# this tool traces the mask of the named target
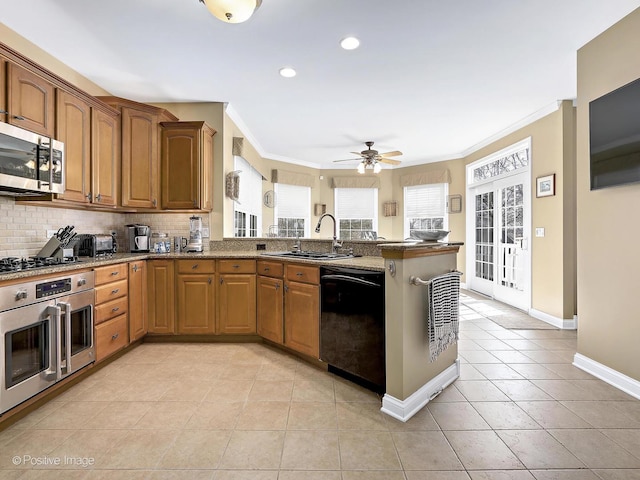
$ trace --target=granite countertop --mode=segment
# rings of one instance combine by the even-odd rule
[[[302,263],[320,266],[324,265],[341,266],[379,271],[385,270],[383,257],[367,256],[325,260],[319,260],[296,258],[295,259],[279,257],[271,255],[263,255],[257,251],[207,251],[202,253],[169,253],[165,254],[147,253],[117,253],[110,257],[101,258],[83,257],[76,263],[0,274],[0,283],[40,276],[80,270],[91,269],[104,266],[139,260],[166,259],[212,259],[227,258],[250,259],[267,259],[273,261],[285,261],[291,263]]]

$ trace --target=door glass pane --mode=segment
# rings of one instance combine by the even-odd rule
[[[91,308],[87,307],[71,313],[71,334],[72,346],[71,348],[72,356],[86,349],[91,347],[92,343],[91,312]]]
[[[476,209],[475,215],[476,223],[476,252],[475,256],[476,268],[476,277],[488,280],[492,280],[494,267],[492,259],[493,257],[493,214],[493,192],[488,192],[482,194],[476,195],[475,201]]]
[[[501,217],[502,223],[500,227],[501,235],[499,249],[499,281],[502,286],[522,291],[524,270],[523,257],[521,253],[524,220],[523,213],[524,198],[523,193],[523,183],[503,188],[501,194],[502,213]]]
[[[6,357],[5,376],[7,389],[14,385],[47,369],[48,367],[48,345],[49,325],[48,321],[43,321],[27,327],[7,333],[5,337],[5,352]]]

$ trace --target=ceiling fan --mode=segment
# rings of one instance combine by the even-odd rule
[[[371,148],[375,142],[371,141],[368,141],[364,143],[368,148],[360,152],[349,152],[355,155],[359,155],[361,157],[360,162],[357,168],[358,173],[365,173],[365,168],[372,168],[375,174],[381,172],[381,167],[380,163],[384,163],[393,165],[397,165],[401,163],[399,160],[392,159],[388,157],[399,156],[403,154],[399,150],[381,153]],[[346,159],[344,160],[337,160],[333,162],[355,161],[359,159]]]

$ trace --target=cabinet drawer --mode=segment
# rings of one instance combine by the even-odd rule
[[[215,260],[211,259],[195,259],[191,260],[178,260],[177,263],[178,269],[178,273],[215,273]]]
[[[99,361],[107,357],[113,353],[128,345],[127,315],[123,314],[113,319],[103,323],[95,327],[96,347],[96,360]]]
[[[219,265],[218,265],[220,273],[256,273],[256,260],[248,260],[228,259],[226,260],[219,260]]]
[[[122,297],[96,306],[94,307],[95,315],[95,323],[96,325],[128,312],[128,297]]]
[[[268,261],[262,260],[257,260],[257,273],[260,275],[277,278],[282,278],[284,271],[284,267],[283,263],[279,262]]]
[[[128,267],[127,263],[121,263],[123,264],[112,265],[104,267],[99,267],[94,269],[95,277],[95,286],[101,285],[118,280],[125,279],[127,278],[128,271]]]
[[[128,283],[127,279],[126,279],[97,287],[95,289],[95,304],[98,305],[104,302],[116,299],[127,295]]]
[[[319,268],[317,267],[300,265],[298,264],[286,264],[286,279],[290,281],[303,282],[301,283],[319,284]]]

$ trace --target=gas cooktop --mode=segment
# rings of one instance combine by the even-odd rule
[[[63,258],[53,257],[32,257],[26,258],[10,257],[0,258],[0,274],[5,273],[12,273],[21,271],[54,266],[72,264],[81,262],[76,256]]]

